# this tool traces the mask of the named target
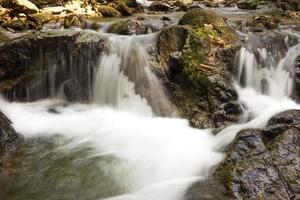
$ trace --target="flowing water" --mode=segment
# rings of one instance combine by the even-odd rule
[[[224,156],[222,151],[234,138],[237,132],[242,129],[263,127],[271,116],[281,111],[299,107],[289,97],[293,81],[293,69],[295,58],[300,54],[298,41],[291,43],[288,34],[277,33],[274,37],[283,37],[281,46],[270,44],[261,36],[249,35],[245,47],[241,49],[237,57],[236,72],[237,89],[239,93],[240,101],[244,106],[244,123],[229,126],[215,136],[210,129],[202,130],[191,128],[186,119],[160,117],[155,114],[161,110],[173,110],[159,81],[151,71],[147,48],[155,42],[155,35],[137,36],[120,36],[109,35],[110,51],[100,56],[93,84],[93,100],[90,104],[74,103],[66,103],[62,100],[51,99],[29,103],[7,102],[1,99],[0,108],[11,120],[16,130],[25,136],[25,145],[11,158],[4,162],[4,177],[0,182],[1,186],[0,199],[12,200],[69,199],[85,199],[89,200],[104,199],[129,200],[183,200],[186,189],[195,181],[204,179],[210,176],[212,168],[220,162]]]

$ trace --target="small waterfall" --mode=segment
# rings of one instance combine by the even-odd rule
[[[151,106],[155,114],[162,116],[171,116],[174,111],[162,87],[160,82],[151,70],[147,50],[155,44],[156,34],[151,35],[143,36],[118,36],[108,35],[109,49],[108,53],[104,53],[100,58],[99,65],[94,78],[93,101],[95,103],[105,105],[110,105],[122,109],[133,111],[139,111],[140,114],[150,113],[148,104]]]
[[[285,98],[291,94],[293,88],[294,66],[295,59],[300,55],[300,45],[297,41],[298,39],[294,36],[281,33],[276,34],[272,33],[260,36],[256,36],[252,34],[249,35],[246,41],[246,47],[242,47],[239,52],[237,58],[237,63],[235,69],[235,76],[238,83],[243,87],[250,87],[255,89],[259,94],[265,94],[277,99]]]

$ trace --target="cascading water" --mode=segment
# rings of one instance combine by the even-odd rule
[[[198,180],[204,179],[210,175],[212,167],[218,164],[223,159],[223,153],[219,150],[225,148],[233,139],[238,131],[245,128],[255,128],[264,126],[269,118],[276,113],[284,110],[299,107],[288,97],[291,79],[285,69],[291,69],[299,47],[295,44],[287,47],[280,57],[275,59],[268,49],[255,47],[259,56],[248,48],[242,48],[239,55],[237,69],[237,80],[243,87],[237,86],[241,102],[245,105],[245,123],[230,126],[223,130],[215,136],[208,130],[191,129],[186,120],[173,118],[149,117],[153,114],[151,109],[157,100],[163,99],[158,107],[165,106],[167,101],[157,80],[150,70],[145,47],[155,40],[155,35],[139,37],[133,36],[119,37],[108,35],[111,46],[109,52],[102,55],[95,75],[93,104],[71,104],[66,106],[59,101],[49,100],[30,103],[8,103],[1,99],[0,109],[11,119],[16,130],[24,135],[27,142],[24,149],[15,156],[16,160],[10,161],[12,170],[7,179],[1,180],[2,187],[0,194],[1,199],[11,200],[22,199],[102,199],[106,198],[120,200],[170,200],[183,199],[185,191],[189,185]],[[18,157],[23,157],[21,166],[16,166]],[[279,49],[268,46],[274,51],[279,53]],[[246,44],[251,44],[250,38]],[[137,94],[143,94],[146,99]],[[273,63],[268,62],[274,58]],[[260,61],[265,61],[263,66]],[[284,72],[282,77],[280,73]]]

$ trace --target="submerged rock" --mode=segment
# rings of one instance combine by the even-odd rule
[[[91,31],[81,31],[59,30],[54,31],[29,34],[11,41],[5,42],[0,45],[0,91],[4,94],[11,100],[29,100],[31,101],[39,99],[58,95],[61,91],[66,81],[73,80],[79,82],[76,95],[65,98],[80,101],[87,101],[91,97],[90,93],[92,85],[93,72],[99,55],[104,49],[104,42],[98,33]],[[72,92],[69,92],[64,95],[73,94]]]
[[[255,129],[243,130],[238,133],[234,141],[226,151],[226,155],[223,161],[217,169],[214,176],[226,187],[228,193],[237,199],[300,199],[300,159],[299,155],[300,149],[300,110],[290,110],[277,114],[269,120],[267,127],[259,130]]]
[[[234,117],[212,117],[218,110],[222,109],[222,105],[237,99],[237,93],[233,87],[227,67],[226,59],[218,56],[220,51],[233,48],[238,40],[233,31],[228,27],[223,18],[211,11],[198,8],[190,10],[180,19],[178,26],[174,26],[163,30],[158,36],[157,43],[158,58],[163,68],[164,74],[168,74],[165,81],[171,95],[171,98],[182,116],[188,119],[193,126],[201,128],[207,128],[218,127],[225,124],[233,119],[236,123],[239,114]]]

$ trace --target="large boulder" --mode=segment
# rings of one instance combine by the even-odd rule
[[[158,58],[162,69],[162,74],[166,74],[165,82],[170,93],[172,100],[177,107],[180,115],[188,119],[193,126],[201,128],[211,128],[226,125],[228,121],[236,122],[241,111],[240,105],[235,102],[237,98],[237,93],[233,87],[227,67],[228,65],[227,60],[232,60],[234,53],[228,54],[229,59],[224,59],[223,56],[227,54],[222,52],[231,51],[237,41],[237,38],[232,30],[228,27],[223,18],[213,12],[202,9],[192,9],[187,12],[179,22],[179,25],[162,30],[158,37],[157,44]]]
[[[290,110],[277,114],[269,120],[267,127],[259,130],[255,129],[242,130],[237,135],[234,141],[226,151],[226,155],[223,161],[217,169],[214,176],[224,185],[228,193],[232,195],[235,199],[300,199],[300,159],[299,155],[300,149],[300,110]]]
[[[67,96],[72,93],[64,94],[66,99],[80,101],[88,101],[91,97],[90,90],[91,92],[93,74],[100,54],[104,48],[104,42],[102,38],[97,32],[89,31],[58,30],[49,32],[32,33],[16,39],[0,44],[0,92],[11,100],[35,100],[57,95],[62,91],[69,91],[67,87],[76,85],[76,95]],[[73,84],[66,84],[71,81]]]

